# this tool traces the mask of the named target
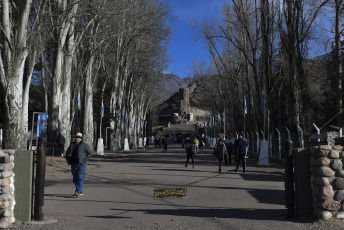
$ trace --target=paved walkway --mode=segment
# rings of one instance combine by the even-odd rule
[[[163,153],[161,149],[153,149],[115,153],[109,153],[104,156],[93,156],[89,162],[84,189],[84,196],[77,198],[72,197],[74,189],[69,171],[62,158],[58,158],[54,165],[47,165],[47,186],[45,190],[45,200],[43,212],[46,219],[56,223],[35,225],[27,224],[14,227],[18,229],[47,229],[51,230],[103,229],[239,229],[309,229],[311,224],[286,221],[285,216],[283,171],[282,167],[257,167],[254,159],[249,159],[247,173],[233,174],[234,166],[224,166],[222,175],[218,173],[215,159],[208,149],[204,155],[196,155],[196,162],[194,170],[191,166],[185,169],[185,151],[178,145],[170,145],[167,153]],[[153,191],[156,187],[187,186],[187,198],[154,200]]]

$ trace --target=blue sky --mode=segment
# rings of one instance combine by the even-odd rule
[[[169,64],[168,70],[164,73],[172,73],[182,78],[190,76],[192,77],[192,73],[191,69],[193,61],[195,60],[199,63],[204,61],[207,67],[210,63],[209,55],[204,42],[202,40],[194,41],[195,33],[196,31],[190,27],[191,21],[193,19],[197,21],[200,26],[204,19],[218,19],[222,17],[222,11],[225,0],[166,0],[172,9],[172,14],[176,16],[176,20],[174,23],[172,38],[171,43],[170,41],[169,55],[173,62]]]

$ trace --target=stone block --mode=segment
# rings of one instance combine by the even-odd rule
[[[335,173],[331,168],[324,166],[322,167],[320,167],[316,169],[317,173],[318,176],[325,177],[331,177],[335,175]]]
[[[2,179],[0,180],[1,182],[1,187],[6,187],[10,185],[11,181],[9,178],[5,178],[7,179]]]
[[[341,219],[343,219],[344,217],[344,212],[339,212],[336,214],[336,218]]]
[[[335,190],[343,190],[344,188],[344,178],[339,177],[334,180],[332,185]]]
[[[3,229],[8,229],[10,222],[9,223],[9,218],[8,218],[4,217],[6,218],[1,218],[0,221],[0,228]]]
[[[333,199],[334,193],[333,188],[330,184],[329,186],[323,187],[322,186],[319,190],[319,195],[321,200],[324,200]]]
[[[3,217],[11,217],[12,215],[12,213],[10,209],[8,208],[6,209],[0,209],[0,212]]]
[[[341,151],[343,148],[341,145],[335,145],[335,147],[334,145],[332,149]]]
[[[338,177],[344,178],[344,170],[342,169],[340,169],[336,171],[335,176]]]
[[[341,207],[341,206],[340,202],[333,200],[326,200],[322,202],[321,202],[320,206],[325,209],[329,211],[338,211]]]
[[[319,149],[326,150],[330,150],[333,148],[329,145],[319,145]]]
[[[14,163],[12,162],[11,161],[8,165],[8,170],[12,171],[14,167]]]
[[[316,163],[316,165],[321,166],[329,166],[331,162],[330,159],[329,159],[326,157],[319,157],[321,158],[317,158]]]
[[[337,191],[336,191],[333,197],[334,200],[341,202],[344,200],[344,190],[339,190]]]
[[[332,212],[328,211],[321,211],[319,212],[318,213],[318,218],[324,220],[328,220],[332,218],[333,217]]]
[[[341,152],[337,150],[333,150],[333,149],[329,152],[328,156],[329,158],[334,159],[338,159],[339,157],[339,153]]]
[[[2,201],[6,201],[9,200],[9,195],[7,194],[2,193],[0,196],[0,200]]]
[[[332,169],[336,171],[337,170],[338,170],[342,169],[343,165],[342,161],[338,159],[335,159],[331,161],[330,166]]]
[[[4,171],[2,172],[1,173],[1,178],[7,178],[12,177],[13,173],[10,171]]]
[[[329,179],[326,177],[314,177],[313,182],[313,183],[322,187],[328,186],[330,183],[329,184]]]
[[[10,207],[10,202],[8,201],[4,201],[2,202],[1,203],[1,209],[5,209]]]
[[[3,149],[4,153],[10,155],[14,155],[15,154],[15,150],[11,149],[4,149],[4,151]]]
[[[14,191],[13,187],[9,186],[5,187],[3,187],[2,190],[2,194],[8,194],[12,195]]]

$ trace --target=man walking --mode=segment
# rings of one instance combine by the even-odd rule
[[[70,145],[66,152],[66,156],[67,162],[71,166],[71,170],[73,177],[73,184],[74,182],[76,188],[75,191],[74,196],[77,197],[83,195],[83,186],[86,172],[87,162],[90,158],[92,155],[92,151],[89,145],[83,141],[82,137],[83,138],[81,133],[78,133],[74,136],[75,140]]]
[[[238,173],[239,164],[241,163],[243,168],[243,173],[245,174],[246,163],[246,159],[248,150],[248,143],[246,139],[244,139],[242,135],[240,135],[238,140],[235,142],[235,146],[234,147],[237,157],[236,165],[236,169],[235,172]]]
[[[65,137],[60,133],[59,133],[56,139],[56,143],[59,151],[60,156],[63,157],[64,149],[65,141]]]
[[[188,144],[188,146],[186,148],[187,158],[185,166],[187,168],[188,163],[191,157],[192,162],[192,166],[194,169],[194,156],[196,153],[196,148],[195,144],[191,143],[193,144]]]
[[[164,147],[163,152],[166,151],[167,153],[168,140],[168,136],[166,135],[164,139]]]

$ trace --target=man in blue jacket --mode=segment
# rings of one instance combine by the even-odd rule
[[[237,156],[236,167],[236,168],[235,172],[238,173],[239,164],[241,163],[243,168],[243,173],[245,174],[246,163],[246,159],[248,152],[248,143],[246,139],[244,139],[242,135],[240,135],[238,140],[235,143],[234,149]]]
[[[74,137],[76,141],[73,141],[69,147],[66,152],[66,156],[67,162],[71,166],[71,170],[73,177],[73,182],[75,185],[76,189],[74,195],[74,196],[78,197],[82,195],[83,195],[83,186],[86,172],[87,162],[90,158],[92,155],[92,151],[89,145],[83,141],[82,137],[83,138],[81,133],[77,133]]]

